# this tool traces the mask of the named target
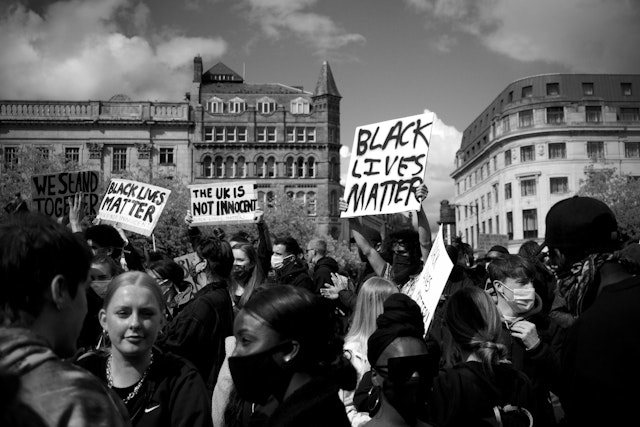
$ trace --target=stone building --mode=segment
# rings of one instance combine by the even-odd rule
[[[532,239],[541,242],[545,235],[545,215],[553,204],[576,193],[586,177],[585,171],[591,169],[616,168],[618,173],[640,177],[640,75],[550,74],[523,78],[508,85],[464,131],[461,146],[456,155],[456,168],[450,176],[455,180],[456,193],[452,204],[456,206],[456,227],[465,242],[477,248],[479,235],[506,235],[510,252],[515,252],[524,241]]]

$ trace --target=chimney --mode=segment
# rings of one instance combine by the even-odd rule
[[[193,82],[196,83],[200,83],[202,79],[203,70],[202,59],[199,55],[195,57],[194,58],[194,73]]]

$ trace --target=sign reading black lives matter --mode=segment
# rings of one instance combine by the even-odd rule
[[[426,174],[427,155],[429,150],[434,113],[427,113],[363,126],[356,128],[344,196],[348,206],[347,210],[341,213],[341,217],[350,217],[396,213],[420,209],[420,205],[415,196],[415,191],[424,181]]]
[[[99,198],[98,189],[100,181],[100,173],[97,171],[80,171],[76,172],[63,172],[51,174],[34,175],[31,179],[32,193],[32,202],[38,212],[54,217],[62,217],[69,214],[69,201],[72,201],[76,193],[82,193],[82,204],[87,215],[96,215],[99,202]]]
[[[101,203],[97,218],[106,222],[119,224],[122,228],[149,237],[153,231],[166,204],[171,191],[164,188],[145,183],[121,179],[112,178],[104,197]]]
[[[255,181],[244,181],[240,182],[232,182],[188,185],[191,196],[191,211],[193,219],[192,225],[218,225],[243,223],[255,221],[257,202]]]

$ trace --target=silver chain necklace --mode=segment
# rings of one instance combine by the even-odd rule
[[[133,390],[123,399],[123,403],[126,404],[134,397],[135,397],[145,380],[153,362],[153,350],[151,353],[149,365],[148,365],[139,381],[137,383]],[[109,388],[114,388],[112,375],[110,366],[112,361],[112,354],[109,355],[106,366],[106,375]]]

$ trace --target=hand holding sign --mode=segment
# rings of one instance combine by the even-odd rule
[[[83,231],[80,224],[84,211],[83,212],[84,207],[82,202],[83,196],[81,192],[76,193],[74,197],[68,200],[69,208],[69,221],[72,232],[78,232]]]
[[[416,197],[419,202],[422,203],[427,196],[429,191],[426,185],[422,184],[416,188]]]

